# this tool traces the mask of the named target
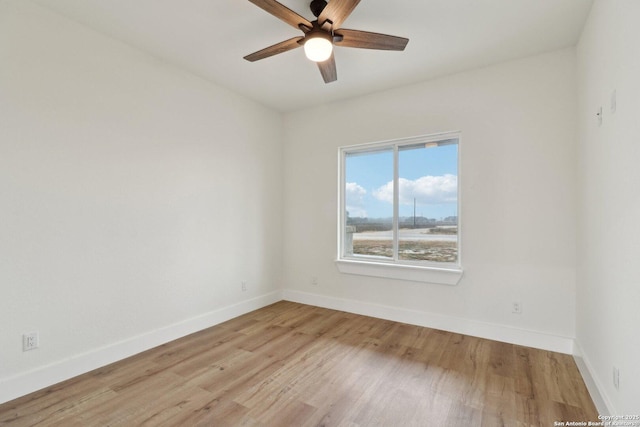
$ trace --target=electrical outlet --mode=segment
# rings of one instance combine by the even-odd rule
[[[614,366],[613,369],[613,384],[616,390],[619,390],[619,379],[620,381],[619,374],[619,370],[618,368]]]
[[[241,284],[241,289],[243,292],[247,291],[247,283],[246,281],[242,281]]]
[[[318,281],[317,277],[312,277],[311,280],[311,285],[316,286],[318,285]]]
[[[35,349],[39,347],[39,336],[38,332],[29,332],[31,333],[27,333],[23,334],[23,351],[27,351]]]
[[[512,313],[517,314],[522,314],[522,303],[517,301],[512,303]]]

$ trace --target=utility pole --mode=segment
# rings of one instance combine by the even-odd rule
[[[416,226],[416,199],[414,196],[414,201],[413,218],[413,227],[415,230]]]

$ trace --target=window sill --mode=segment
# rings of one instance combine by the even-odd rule
[[[342,260],[336,260],[337,269],[342,273],[394,279],[440,284],[454,286],[458,284],[463,275],[463,270],[458,268],[440,268],[409,265],[391,264],[381,262],[377,262],[354,260]]]

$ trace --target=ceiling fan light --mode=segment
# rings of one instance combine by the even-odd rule
[[[328,34],[327,37],[320,34],[317,35],[309,38],[305,41],[304,46],[305,55],[312,61],[317,62],[322,62],[330,58],[332,53],[333,45]]]

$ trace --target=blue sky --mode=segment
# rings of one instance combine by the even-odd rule
[[[400,216],[413,216],[413,200],[416,199],[416,215],[439,219],[444,217],[457,215],[457,144],[426,148],[423,144],[399,151],[400,211]],[[393,150],[346,156],[346,201],[347,209],[352,217],[363,216],[371,218],[389,217],[393,215],[392,205],[393,195]]]

